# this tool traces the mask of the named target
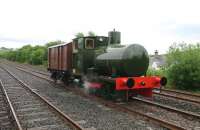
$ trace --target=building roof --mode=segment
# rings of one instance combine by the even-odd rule
[[[152,55],[150,56],[150,60],[149,67],[152,68],[153,68],[153,64],[156,63],[158,67],[165,66],[166,64],[166,55]]]

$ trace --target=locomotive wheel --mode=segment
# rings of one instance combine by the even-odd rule
[[[110,85],[106,84],[108,85],[103,85],[103,86],[100,91],[101,91],[101,96],[106,99],[111,100],[115,99],[114,98],[113,94],[114,95],[115,95],[114,91],[115,92],[112,86],[113,85],[108,84]]]

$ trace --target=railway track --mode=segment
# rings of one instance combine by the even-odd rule
[[[155,92],[157,91],[152,92],[155,93],[153,94],[159,96],[163,96],[172,98],[181,100],[190,102],[195,103],[196,103],[200,104],[200,95],[187,92],[175,90],[163,89],[162,88],[161,92]],[[19,69],[21,68],[23,69],[24,67],[29,70],[33,72],[38,73],[47,77],[47,79],[50,75],[50,74],[45,72],[39,71],[32,69],[29,68],[25,66],[18,65],[17,69],[18,67]]]
[[[163,89],[161,89],[161,92],[154,92],[154,94],[161,96],[165,96],[178,99],[183,100],[190,102],[196,103],[200,104],[200,95],[190,93],[186,92],[179,91],[175,90]]]
[[[0,129],[11,129],[22,130],[21,125],[20,126],[19,121],[17,117],[16,118],[16,114],[12,105],[9,99],[6,91],[3,85],[1,79],[0,82]]]
[[[161,89],[166,92],[170,92],[178,94],[183,94],[189,96],[200,98],[200,94],[195,94],[188,92],[176,90],[165,89]]]
[[[3,75],[6,80],[2,81],[1,85],[2,85],[3,90],[4,89],[7,96],[13,109],[11,110],[16,113],[15,116],[18,121],[15,122],[18,122],[19,130],[26,129],[33,130],[37,129],[44,130],[50,129],[59,130],[83,130],[83,128],[78,124],[66,115],[46,99],[35,91],[22,81],[18,79],[15,75],[8,70],[4,68],[1,68],[0,71],[1,75]]]
[[[83,123],[84,128],[88,128],[89,130],[102,129],[102,130],[113,129],[119,130],[124,129],[139,129],[150,130],[148,129],[157,130],[166,130],[168,129],[164,127],[159,124],[149,120],[145,120],[144,117],[132,113],[134,116],[129,115],[127,112],[122,112],[115,109],[111,109],[105,105],[102,105],[103,103],[98,102],[92,99],[87,98],[83,98],[83,96],[72,94],[72,91],[67,91],[60,85],[52,83],[49,83],[44,80],[40,79],[37,77],[30,75],[29,75],[14,68],[6,66],[6,68],[8,68],[17,75],[25,82],[31,86],[31,88],[36,90],[47,98],[54,104],[53,102],[56,102],[56,106],[57,106],[63,111],[70,115],[73,119],[82,124]],[[73,106],[73,108],[67,109],[71,106]],[[32,79],[34,83],[31,83],[33,82],[28,79]],[[65,95],[69,95],[67,97],[63,96]],[[71,103],[72,98],[74,98],[72,102]],[[95,113],[99,113],[100,114],[95,114]],[[79,109],[78,111],[75,109]],[[27,78],[22,78],[25,77]],[[49,85],[44,85],[47,84]],[[48,90],[50,91],[45,91]]]
[[[200,122],[200,115],[195,113],[182,110],[180,110],[176,108],[161,104],[151,101],[140,98],[135,97],[131,100],[133,100],[145,103],[146,104],[147,104],[158,107],[165,109],[169,111],[178,113],[183,115],[188,116],[199,119]]]
[[[31,70],[33,72],[41,74],[46,76],[50,76],[50,73],[36,70],[32,68],[31,69],[26,66],[18,65],[19,68],[25,68]]]
[[[177,109],[168,107],[169,106],[164,106],[160,104],[157,104],[153,102],[149,102],[146,100],[135,98],[129,102],[127,103],[120,102],[118,103],[114,103],[110,101],[106,101],[101,98],[94,96],[85,94],[77,89],[75,91],[71,89],[69,90],[73,92],[83,96],[84,97],[95,99],[96,101],[100,102],[106,106],[126,112],[134,116],[135,114],[138,115],[145,117],[147,119],[160,124],[164,127],[165,127],[172,130],[179,129],[183,129],[188,130],[193,129],[194,125],[190,124],[188,125],[189,127],[184,126],[184,121],[180,120],[184,117],[188,118],[188,122],[190,120],[196,120],[196,122],[192,124],[198,123],[196,124],[199,124],[194,127],[199,128],[200,116],[195,114],[183,111],[181,111]],[[172,117],[172,114],[182,118],[180,119],[176,118],[168,120],[167,118],[170,118],[171,115]],[[161,110],[164,114],[161,115],[160,110],[161,107],[163,109]],[[139,102],[137,103],[133,102],[133,100],[135,100]],[[146,109],[142,109],[146,107],[144,106],[147,106]],[[168,117],[167,117],[168,113],[170,116]],[[150,111],[151,113],[147,112]],[[152,113],[153,111],[154,113],[154,114]],[[143,104],[140,103],[142,102]]]
[[[146,100],[140,99],[135,98],[137,99],[133,99],[144,103],[151,105],[163,108],[169,111],[179,113],[183,115],[188,116],[194,118],[199,118],[199,114],[194,114],[196,113],[180,110],[172,107],[166,106],[168,105],[164,105],[157,103]],[[27,71],[27,73],[33,73],[31,74],[41,78],[42,77],[44,79],[48,81],[53,82],[53,80],[49,79],[49,77],[40,73],[37,73],[37,71],[32,72],[25,70],[21,68],[17,68],[20,69],[23,71]]]
[[[67,88],[68,90],[73,91],[73,92],[88,98],[92,98],[98,101],[99,102],[100,102],[106,106],[112,107],[112,108],[120,110],[134,115],[135,114],[142,116],[154,122],[158,123],[167,128],[172,129],[187,129],[185,128],[184,128],[179,125],[176,124],[178,123],[174,123],[161,119],[155,117],[138,111],[136,110],[134,110],[130,108],[128,108],[122,105],[116,104],[112,102],[103,100],[100,98],[85,94],[85,93],[80,92],[80,91],[75,89],[75,92],[74,89]],[[26,70],[25,70],[21,68],[16,68],[27,73],[31,74],[35,76],[46,80],[52,83],[54,83],[54,81],[48,78],[48,77],[41,74],[40,74]],[[192,113],[187,112],[183,112],[182,110],[181,114],[182,114],[196,118],[199,118],[199,115],[196,115]],[[176,112],[180,110],[178,110],[171,108],[165,108],[165,106],[161,106],[163,107],[161,108],[168,109],[166,110]],[[158,103],[157,106],[161,107],[160,103],[159,105]],[[152,102],[151,106],[153,104]],[[155,106],[155,103],[154,104]]]
[[[161,96],[163,96],[172,98],[181,100],[190,102],[195,103],[196,103],[200,104],[200,95],[190,93],[184,92],[173,90],[166,89],[162,89],[161,92],[154,92],[153,91],[154,95]],[[50,77],[50,74],[48,73],[37,71],[32,69],[29,71],[33,71],[32,72],[40,74],[46,76],[47,78]],[[23,68],[23,66],[19,66],[18,68]],[[28,69],[27,66],[26,69]]]
[[[129,109],[135,109],[148,115],[150,115],[154,117],[158,117],[159,119],[166,120],[171,123],[173,123],[177,125],[181,126],[188,130],[191,130],[199,128],[200,124],[199,123],[200,119],[199,116],[197,117],[192,114],[193,115],[190,115],[180,112],[180,110],[177,110],[173,108],[172,109],[167,106],[165,108],[164,106],[160,107],[160,103],[158,107],[156,104],[155,106],[153,102],[151,102],[149,103],[148,101],[143,99],[136,98],[125,104],[123,104],[123,106]],[[188,124],[185,123],[187,122]]]
[[[158,96],[169,97],[174,99],[178,99],[184,101],[188,101],[188,102],[200,104],[200,95],[190,93],[178,91],[165,89],[162,89],[161,92],[154,91],[154,93],[153,91],[154,95]],[[37,76],[37,74],[41,74],[42,77],[50,80],[52,79],[49,79],[49,74],[44,74],[42,71],[41,73],[37,71],[29,70],[32,72],[36,74]],[[25,70],[21,67],[15,67],[20,70]]]
[[[19,64],[21,65],[17,64],[16,64],[12,62],[8,61],[4,61],[4,64],[8,65],[12,65],[14,67],[22,68],[27,69],[33,72],[41,74],[46,76],[50,76],[50,73],[43,71],[36,70],[36,69],[31,67],[31,65],[28,65],[30,66]]]

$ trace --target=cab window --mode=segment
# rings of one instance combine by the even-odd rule
[[[92,39],[86,38],[85,41],[85,48],[88,49],[94,49],[94,39]]]

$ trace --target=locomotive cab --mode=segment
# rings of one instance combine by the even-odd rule
[[[77,60],[73,60],[73,66],[74,74],[80,75],[85,74],[87,73],[88,69],[94,67],[96,55],[98,55],[100,49],[101,52],[101,49],[106,47],[107,46],[108,38],[103,36],[87,36],[89,37],[85,37],[77,38],[73,40],[74,45],[74,47],[76,43],[77,44],[76,53],[73,53],[73,58]]]

